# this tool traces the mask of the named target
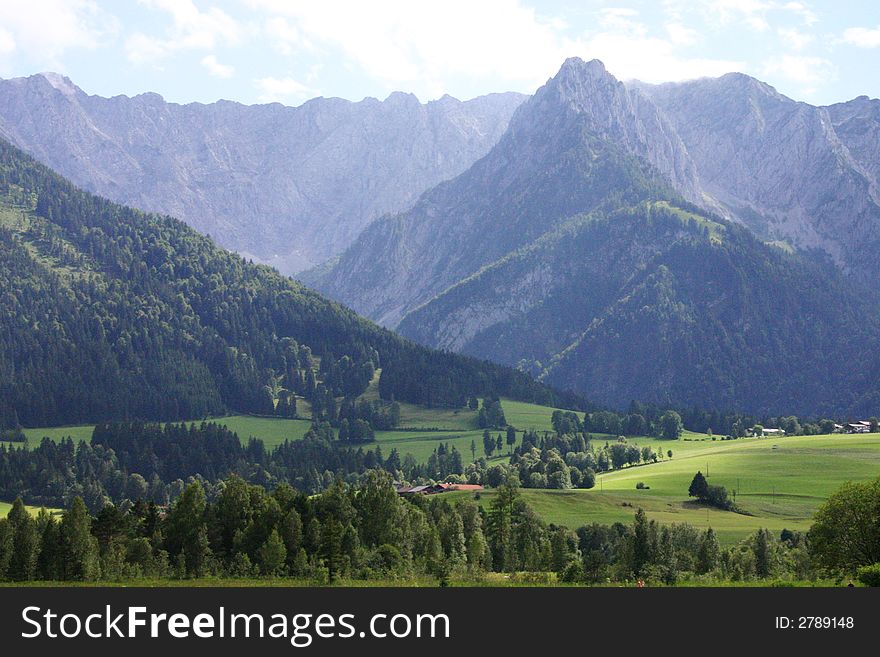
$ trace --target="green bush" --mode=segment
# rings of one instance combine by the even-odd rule
[[[880,563],[876,563],[872,565],[860,567],[857,572],[857,576],[860,582],[870,587],[880,587]]]

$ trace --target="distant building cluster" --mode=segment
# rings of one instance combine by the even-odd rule
[[[437,483],[437,484],[413,486],[396,485],[396,490],[399,495],[417,494],[428,495],[437,494],[454,491],[480,491],[484,488],[482,485],[470,484],[446,483]]]
[[[867,421],[857,421],[859,422],[850,423],[843,425],[835,424],[835,432],[855,434],[862,433],[871,433],[871,423]]]
[[[872,432],[872,422],[865,420],[842,424],[835,423],[833,426],[833,433],[840,434],[866,434]],[[763,428],[755,426],[746,430],[746,437],[762,436],[767,437],[778,437],[787,435],[785,430],[777,428]]]

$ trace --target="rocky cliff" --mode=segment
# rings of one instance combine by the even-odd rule
[[[396,92],[383,102],[370,98],[357,103],[331,98],[317,98],[295,108],[275,104],[248,106],[226,101],[209,104],[172,104],[153,93],[109,98],[88,95],[58,74],[44,74],[0,81],[0,135],[90,191],[145,210],[171,214],[218,240],[224,246],[292,273],[320,262],[344,249],[369,222],[386,213],[404,210],[425,190],[464,171],[496,143],[523,97],[517,94],[496,94],[462,102],[447,96],[424,105],[411,95]]]

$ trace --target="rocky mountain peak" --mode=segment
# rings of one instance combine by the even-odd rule
[[[82,92],[69,78],[61,74],[54,72],[44,72],[39,75],[55,89],[66,96],[73,97]]]
[[[550,98],[579,113],[588,112],[603,104],[613,103],[616,96],[627,93],[624,87],[613,75],[609,73],[602,62],[595,59],[587,62],[577,57],[571,57],[565,61],[558,72],[536,95]]]
[[[717,78],[717,82],[720,86],[724,86],[739,90],[755,94],[763,94],[778,99],[788,99],[778,92],[774,87],[769,84],[743,73],[737,72],[731,72]]]
[[[511,133],[527,136],[534,143],[553,140],[573,125],[597,138],[614,144],[626,152],[649,162],[669,182],[691,201],[699,202],[702,197],[696,171],[684,145],[667,119],[651,100],[637,89],[630,89],[609,72],[600,60],[585,61],[575,56],[565,61],[556,75],[537,91],[533,98],[524,103],[511,122]]]

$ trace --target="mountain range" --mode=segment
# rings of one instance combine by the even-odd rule
[[[462,175],[423,194],[412,210],[372,223],[338,260],[306,274],[303,280],[368,316],[424,344],[486,357],[524,369],[544,380],[588,394],[596,401],[620,407],[633,400],[772,412],[859,408],[875,386],[864,374],[873,366],[877,311],[871,241],[880,231],[870,185],[833,140],[819,141],[795,126],[788,128],[801,139],[783,144],[784,119],[770,124],[770,110],[755,110],[744,123],[763,117],[761,138],[780,144],[783,153],[749,141],[752,133],[722,116],[700,117],[701,104],[681,100],[692,118],[672,118],[673,96],[699,93],[702,84],[721,86],[705,93],[704,105],[739,116],[744,112],[727,97],[761,92],[760,98],[814,118],[833,113],[792,102],[744,75],[658,88],[621,84],[598,62],[569,59],[554,78],[518,108],[500,142]],[[804,192],[773,195],[774,186],[792,185],[796,177]],[[749,143],[724,144],[723,135]],[[852,245],[857,235],[863,236],[858,252]],[[860,361],[856,373],[846,364]]]
[[[864,97],[828,107],[816,107],[787,98],[766,84],[742,74],[729,74],[720,78],[657,86],[637,85],[670,119],[699,172],[703,194],[712,199],[711,206],[723,215],[746,225],[762,239],[781,242],[801,250],[816,250],[829,255],[839,267],[855,278],[876,286],[880,280],[874,261],[880,247],[880,149],[880,101]]]
[[[173,104],[154,93],[108,98],[87,94],[62,75],[48,73],[0,81],[0,135],[86,190],[140,209],[176,216],[229,249],[290,274],[319,263],[345,249],[367,224],[385,213],[405,210],[423,191],[464,171],[495,144],[524,95],[512,93],[493,94],[462,102],[448,96],[423,105],[413,94],[393,93],[383,102],[371,98],[355,103],[336,98],[315,98],[294,109],[277,103],[247,106],[232,102]]]
[[[874,263],[880,246],[880,102],[863,97],[825,108],[794,101],[742,73],[663,86],[620,82],[599,62],[572,58],[530,98],[504,93],[462,103],[447,97],[423,106],[414,97],[395,93],[384,102],[317,99],[301,106],[169,105],[153,94],[105,99],[86,95],[65,78],[51,74],[0,82],[0,133],[86,187],[139,207],[175,213],[228,247],[293,272],[320,263],[296,275],[307,285],[416,342],[441,350],[406,359],[409,370],[388,380],[416,385],[415,362],[434,363],[435,378],[457,389],[445,358],[454,351],[519,369],[556,389],[570,389],[606,406],[623,407],[631,401],[764,413],[876,414],[880,396],[878,272]],[[532,395],[556,394],[506,373],[490,375]],[[414,396],[440,396],[437,388]]]

